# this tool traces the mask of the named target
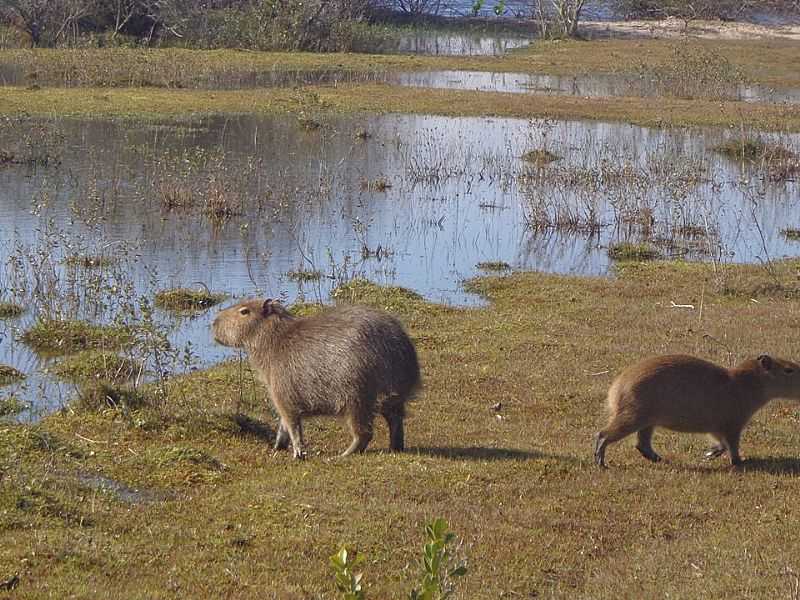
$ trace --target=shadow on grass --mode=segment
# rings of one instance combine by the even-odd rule
[[[569,458],[535,451],[528,451],[516,449],[481,447],[469,446],[471,447],[416,447],[408,449],[408,453],[457,460],[482,460],[486,461],[505,460],[526,460],[547,459],[570,460]]]
[[[254,438],[259,440],[266,441],[272,444],[276,438],[276,431],[270,426],[259,420],[254,419],[244,414],[233,414],[228,417],[238,426],[240,435]]]
[[[745,460],[741,468],[743,472],[751,471],[755,471],[779,475],[796,475],[800,474],[800,458],[770,458],[749,458]]]

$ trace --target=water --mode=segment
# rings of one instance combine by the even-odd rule
[[[24,122],[0,133],[0,147],[58,157],[59,165],[8,165],[0,169],[0,298],[14,297],[14,289],[29,310],[22,319],[0,322],[0,361],[28,374],[27,382],[1,391],[16,393],[34,407],[28,417],[64,406],[76,390],[56,382],[44,372],[51,366],[15,338],[47,307],[41,291],[58,291],[48,310],[91,320],[110,320],[123,309],[120,300],[172,287],[205,285],[231,298],[265,294],[287,300],[328,301],[331,287],[354,277],[409,287],[435,301],[468,306],[481,302],[461,289],[461,281],[479,273],[478,262],[505,261],[514,268],[581,275],[605,275],[612,266],[605,247],[618,240],[671,239],[664,252],[689,258],[752,262],[800,254],[800,244],[786,241],[779,230],[799,226],[797,182],[774,183],[709,151],[728,134],[720,130],[655,130],[620,124],[389,115],[320,117],[320,127],[309,130],[292,117],[248,117],[151,124],[93,121]],[[180,349],[190,341],[197,357],[193,367],[205,367],[233,354],[211,342],[208,329],[214,311],[177,320],[160,311],[157,319],[171,328],[170,340]],[[226,197],[239,213],[219,224],[203,214],[201,208],[165,210],[162,199],[181,190],[203,201],[209,197]],[[63,256],[75,252],[117,256],[123,260],[116,268],[71,271],[61,263]],[[541,170],[520,159],[526,151],[543,147],[564,158]],[[299,284],[286,275],[292,270],[320,270],[320,281]],[[681,226],[701,227],[710,236],[684,240]],[[775,139],[798,152],[800,135],[784,135]],[[27,151],[24,139],[38,140]]]
[[[640,81],[632,81],[630,77],[610,74],[596,75],[569,75],[565,76],[534,74],[451,70],[447,71],[427,71],[387,74],[384,79],[390,83],[407,86],[441,89],[451,89],[488,92],[543,94],[552,95],[566,95],[586,97],[599,97],[655,95],[655,91],[648,90],[647,84]],[[784,103],[789,104],[800,103],[800,89],[784,89],[778,90],[756,85],[741,85],[731,92],[733,99],[750,102]]]

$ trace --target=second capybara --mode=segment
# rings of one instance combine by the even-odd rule
[[[420,371],[415,347],[397,319],[387,313],[361,306],[343,306],[326,309],[318,314],[303,318],[292,316],[277,300],[247,300],[221,311],[213,323],[214,338],[221,344],[245,349],[257,376],[267,387],[280,421],[275,445],[277,449],[286,449],[290,440],[295,458],[305,457],[302,424],[302,417],[317,415],[340,415],[346,417],[354,439],[343,455],[364,451],[372,439],[374,415],[379,412],[388,422],[391,450],[404,450],[404,427],[405,405],[413,396],[420,384]]]
[[[595,460],[599,466],[605,466],[605,450],[608,445],[634,433],[638,435],[637,450],[647,459],[657,463],[661,457],[652,449],[651,440],[655,426],[681,432],[708,433],[717,441],[704,455],[709,459],[728,453],[731,464],[737,466],[742,463],[739,446],[741,432],[756,412],[771,400],[780,398],[800,400],[800,366],[794,362],[765,355],[745,361],[731,369],[695,357],[683,355],[666,355],[646,359],[625,369],[612,383],[607,398],[610,419],[607,427],[596,435]]]

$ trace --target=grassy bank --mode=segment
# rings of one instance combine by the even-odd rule
[[[92,118],[119,117],[140,119],[215,114],[313,114],[323,119],[326,112],[353,113],[365,112],[380,113],[433,114],[448,116],[490,116],[528,118],[579,119],[626,122],[646,126],[741,126],[744,122],[750,127],[766,130],[800,131],[800,113],[795,107],[752,103],[650,98],[585,98],[406,88],[377,84],[330,87],[306,87],[301,91],[285,89],[234,90],[228,91],[176,90],[144,88],[108,89],[82,88],[29,89],[8,87],[0,89],[0,115],[58,116]]]
[[[676,46],[692,46],[721,56],[740,69],[745,77],[753,83],[781,88],[800,86],[800,54],[797,43],[784,40],[693,40],[687,41],[655,40],[610,40],[541,42],[501,57],[404,56],[349,53],[257,52],[229,50],[204,51],[180,49],[143,50],[139,49],[31,50],[0,50],[0,65],[19,70],[24,80],[31,83],[99,87],[213,87],[247,81],[260,74],[273,72],[318,71],[349,71],[359,73],[395,71],[463,70],[532,73],[559,75],[634,73],[642,62],[662,62],[671,59]]]
[[[235,362],[169,382],[165,389],[151,390],[142,409],[55,414],[36,426],[0,425],[0,580],[19,574],[19,597],[119,597],[334,598],[327,558],[345,543],[364,553],[369,598],[405,597],[417,567],[422,524],[443,515],[463,539],[470,570],[457,597],[772,597],[788,595],[800,566],[791,499],[800,470],[797,408],[780,404],[767,408],[744,434],[743,451],[750,459],[743,472],[730,472],[724,462],[702,462],[703,437],[658,432],[653,443],[667,461],[656,466],[641,459],[630,440],[609,449],[610,471],[600,472],[591,462],[591,435],[605,424],[603,397],[612,378],[626,364],[644,355],[684,351],[725,363],[766,352],[797,358],[797,262],[777,264],[772,275],[762,268],[658,263],[624,263],[615,279],[573,278],[532,273],[475,280],[468,287],[489,299],[488,307],[464,310],[433,305],[400,290],[354,285],[340,295],[395,310],[408,326],[420,353],[426,386],[407,419],[407,454],[387,455],[387,431],[381,422],[366,456],[336,459],[347,442],[342,423],[327,418],[307,423],[310,459],[302,464],[268,450],[274,423],[249,370]],[[117,479],[124,486],[100,485],[98,476]]]

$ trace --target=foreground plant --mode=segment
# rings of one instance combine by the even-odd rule
[[[363,573],[354,574],[353,569],[363,561],[363,557],[359,556],[355,552],[349,553],[347,549],[343,547],[338,553],[330,557],[331,565],[334,571],[336,587],[337,591],[341,593],[342,600],[364,600],[366,596],[362,583]]]

